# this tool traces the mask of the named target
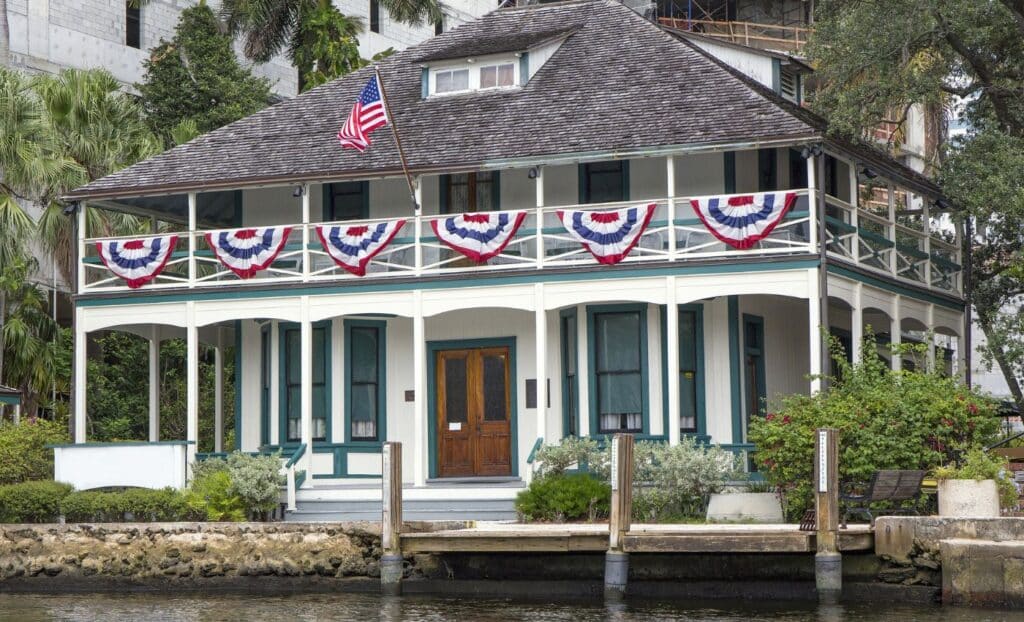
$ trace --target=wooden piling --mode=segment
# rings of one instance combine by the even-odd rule
[[[820,602],[835,603],[841,594],[842,586],[842,561],[839,549],[838,529],[839,525],[838,442],[838,430],[831,428],[821,428],[815,431],[815,454],[814,477],[816,536],[815,572],[817,589]]]
[[[609,525],[609,546],[606,556],[604,584],[605,597],[611,599],[620,599],[625,595],[628,579],[628,554],[623,550],[624,534],[630,530],[634,461],[634,437],[630,434],[617,434],[612,437],[611,474],[611,495]]]
[[[389,595],[399,595],[401,591],[401,584],[403,569],[403,556],[401,550],[402,506],[402,455],[400,442],[387,442],[382,445],[382,521],[381,525],[382,551],[380,570],[382,593]]]

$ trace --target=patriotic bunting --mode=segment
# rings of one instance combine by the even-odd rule
[[[365,276],[367,264],[387,246],[406,222],[406,220],[392,221],[350,226],[344,225],[316,225],[316,232],[325,250],[340,267],[357,276]]]
[[[637,243],[653,216],[656,204],[652,203],[645,206],[631,207],[608,211],[562,210],[557,211],[557,215],[570,236],[582,243],[599,263],[611,265],[622,261]]]
[[[175,247],[177,240],[177,235],[164,235],[137,239],[102,241],[96,243],[100,258],[106,267],[113,273],[126,281],[128,287],[135,289],[154,279],[163,270]]]
[[[245,228],[212,232],[206,234],[207,241],[215,256],[230,270],[243,279],[251,278],[258,272],[270,266],[286,244],[291,227],[271,227]]]
[[[749,195],[722,197],[715,197],[691,200],[692,207],[708,229],[717,239],[738,249],[749,249],[757,242],[767,237],[783,218],[795,201],[796,193],[776,192],[767,192]]]
[[[509,243],[527,215],[525,211],[509,211],[505,212],[462,214],[432,221],[431,226],[435,234],[443,243],[478,263],[483,263],[500,254]]]

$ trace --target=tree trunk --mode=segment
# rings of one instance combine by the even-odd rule
[[[1018,408],[1024,408],[1024,394],[1019,381],[1013,373],[1008,361],[1004,350],[999,347],[993,347],[991,334],[992,328],[991,318],[985,313],[979,311],[978,316],[981,327],[986,336],[987,347],[996,363],[998,364],[1005,381]]]
[[[7,11],[7,0],[0,0],[0,66],[6,67],[10,65],[10,32]]]
[[[4,330],[6,314],[6,292],[0,288],[0,385],[3,385],[4,359],[5,345],[4,334]],[[0,5],[3,5],[4,0],[0,0]]]

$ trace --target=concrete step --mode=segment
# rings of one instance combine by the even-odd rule
[[[423,500],[406,500],[403,504],[403,519],[408,520],[471,520],[492,521],[515,520],[516,516],[513,499],[469,499]],[[382,508],[380,500],[298,500],[296,511],[286,513],[285,521],[301,522],[380,521]]]

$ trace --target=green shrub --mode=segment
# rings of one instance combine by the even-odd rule
[[[564,474],[571,469],[590,472],[602,479],[608,479],[609,473],[609,462],[610,452],[601,448],[600,444],[594,439],[590,438],[566,437],[558,445],[552,444],[544,445],[537,451],[536,459],[539,464],[538,473],[543,476],[560,475]]]
[[[1004,508],[1013,508],[1019,504],[1019,494],[1012,474],[1008,469],[1006,458],[993,456],[979,448],[968,451],[959,465],[952,464],[938,467],[933,471],[937,480],[959,479],[982,480],[991,479],[996,482],[1000,497],[1000,505]]]
[[[189,507],[182,492],[169,488],[159,490],[145,489],[129,489],[122,491],[77,491],[66,496],[61,503],[61,510],[67,522],[147,522],[188,520],[196,515]]]
[[[9,523],[41,523],[56,522],[60,514],[61,502],[74,489],[69,485],[52,481],[32,481],[0,486],[0,522]]]
[[[841,482],[866,482],[879,469],[912,469],[929,470],[951,461],[955,453],[984,445],[994,436],[998,427],[994,403],[970,390],[957,379],[929,371],[893,371],[879,355],[873,337],[867,336],[862,347],[862,361],[856,365],[848,364],[840,347],[833,341],[833,361],[838,373],[828,390],[811,396],[801,394],[784,397],[778,410],[751,422],[749,437],[758,446],[754,457],[767,481],[783,493],[789,520],[798,520],[811,505],[815,430],[826,426],[839,429],[839,476]]]
[[[737,478],[739,469],[735,456],[719,447],[699,445],[694,439],[682,439],[678,445],[670,446],[663,443],[640,442],[635,445],[634,462],[633,517],[638,520],[651,522],[704,518],[711,495],[722,491],[728,481]]]
[[[231,480],[230,474],[225,465],[217,469],[215,465],[211,465],[195,476],[186,495],[187,504],[192,511],[203,516],[209,521],[242,521],[246,519],[245,505],[242,497],[235,492]]]
[[[45,447],[49,444],[57,444],[67,442],[67,429],[65,424],[39,419],[27,418],[17,425],[10,423],[0,423],[0,484],[11,484],[33,480],[49,480],[53,478],[53,450]]]
[[[280,454],[253,456],[237,451],[229,455],[226,462],[233,492],[241,498],[249,518],[253,518],[259,515],[265,515],[276,507],[279,502],[281,494],[280,487],[283,483],[283,477],[280,473],[281,467]]]
[[[528,521],[542,521],[559,522],[583,520],[592,521],[608,515],[611,491],[609,484],[584,473],[545,476],[534,479],[526,490],[520,492],[516,499],[515,506],[522,519]]]

